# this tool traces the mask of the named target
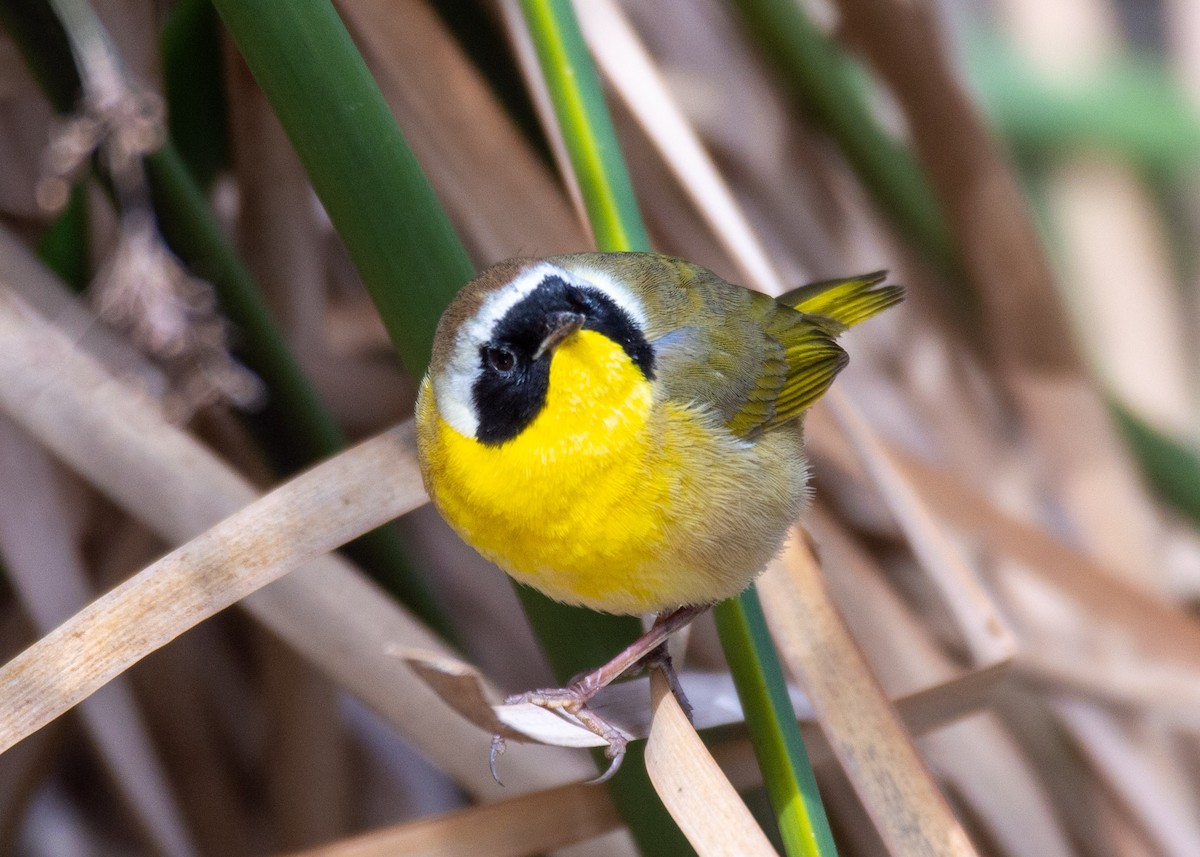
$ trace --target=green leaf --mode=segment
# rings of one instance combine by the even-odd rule
[[[649,242],[624,161],[591,59],[574,16],[558,0],[522,0],[522,8],[533,39],[575,174],[580,185],[591,228],[599,248],[607,250],[649,250]]]
[[[436,324],[445,305],[474,272],[469,259],[340,18],[328,0],[217,0],[215,5],[294,146],[315,189],[377,307],[405,367],[419,378],[428,364]]]
[[[715,614],[718,630],[744,712],[751,739],[778,822],[786,853],[798,857],[822,857],[837,853],[815,778],[797,727],[797,718],[783,679],[782,669],[770,638],[756,591],[752,587],[737,598],[718,605]]]
[[[1193,522],[1200,523],[1200,449],[1172,438],[1156,429],[1127,407],[1111,401],[1110,406],[1127,442],[1136,454],[1145,477],[1162,499],[1190,518]]]
[[[225,78],[221,55],[219,20],[210,0],[181,0],[172,7],[160,38],[170,137],[200,187],[209,188],[218,171],[229,164],[228,115],[225,94]]]

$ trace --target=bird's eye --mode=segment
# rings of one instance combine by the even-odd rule
[[[506,374],[512,371],[516,364],[516,358],[512,351],[504,348],[492,347],[485,348],[485,358],[489,366],[498,372]]]

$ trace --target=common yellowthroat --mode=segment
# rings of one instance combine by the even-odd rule
[[[902,300],[901,288],[881,285],[883,274],[809,285],[776,299],[731,284],[706,269],[677,258],[649,253],[583,253],[544,259],[515,259],[492,266],[466,285],[446,310],[436,331],[431,366],[421,386],[416,410],[419,454],[424,482],[435,507],[466,542],[517,579],[560,601],[610,613],[659,615],[652,630],[614,659],[566,688],[533,692],[514,699],[567,711],[609,742],[610,776],[620,762],[626,738],[585,706],[594,693],[653,653],[662,658],[666,637],[712,604],[740,593],[776,554],[805,501],[808,477],[800,417],[827,389],[848,358],[835,340],[845,329]]]

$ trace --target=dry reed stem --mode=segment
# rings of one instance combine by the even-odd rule
[[[781,288],[779,277],[729,187],[717,169],[692,126],[667,89],[665,81],[621,10],[612,0],[589,0],[575,4],[583,34],[598,66],[683,187],[695,209],[735,263],[747,286],[771,294],[778,294]]]
[[[665,806],[700,857],[751,857],[755,855],[777,855],[774,849],[735,790],[711,756],[671,692],[661,671],[653,670],[651,676],[653,719],[645,753],[647,772]]]
[[[487,736],[443,714],[436,696],[384,651],[393,644],[442,649],[439,641],[343,561],[320,554],[425,501],[416,467],[411,426],[406,423],[305,474],[213,528],[100,599],[0,671],[0,686],[16,703],[0,713],[0,745],[7,746],[47,722],[132,663],[201,620],[308,560],[307,567],[249,598],[245,606],[277,634],[384,715],[430,759],[474,794],[492,794],[498,790],[486,771]],[[8,292],[0,291],[0,374],[8,380],[0,389],[0,409],[163,537],[178,543],[252,501],[255,491],[188,435],[167,424],[149,402],[117,382]],[[583,774],[577,759],[554,754],[514,766],[510,778],[519,787],[548,786]]]
[[[620,827],[621,821],[603,788],[577,783],[398,825],[291,855],[295,857],[390,857],[401,854],[412,857],[522,857],[554,849],[603,834]]]
[[[1124,581],[1113,569],[1072,548],[1035,525],[1020,521],[1000,510],[955,477],[893,447],[888,452],[933,511],[948,524],[978,540],[990,553],[1015,559],[1036,572],[1078,606],[1093,621],[1100,621],[1117,629],[1146,657],[1172,662],[1193,670],[1200,670],[1200,625],[1182,610]]]
[[[4,474],[5,490],[0,493],[0,554],[3,558],[5,577],[42,634],[49,631],[88,602],[90,585],[77,545],[71,541],[69,518],[52,462],[23,430],[0,415],[0,473]],[[128,683],[118,680],[84,702],[79,712],[85,728],[123,796],[128,800],[154,847],[167,857],[191,857],[199,854],[173,795]]]
[[[910,733],[917,737],[921,753],[938,776],[947,782],[980,824],[1005,853],[1019,857],[1067,857],[1074,852],[1047,798],[1046,789],[1016,740],[984,702],[979,705],[974,716],[951,724],[946,728],[928,729],[912,716],[904,697],[892,701]],[[805,519],[818,546],[824,568],[832,570],[827,579],[831,591],[864,653],[889,695],[935,682],[947,689],[958,683],[945,681],[958,668],[937,645],[925,623],[905,605],[871,557],[825,509],[817,505]],[[1011,668],[1008,661],[995,664],[982,673],[967,673],[958,682],[1008,675]],[[987,702],[994,695],[995,687],[988,685]],[[980,698],[985,689],[975,687],[974,694]],[[1021,818],[1020,827],[1012,825],[1013,818]]]
[[[1054,712],[1070,729],[1077,743],[1113,794],[1129,811],[1155,845],[1155,851],[1163,857],[1192,857],[1200,852],[1200,829],[1195,820],[1195,805],[1188,794],[1165,786],[1182,784],[1178,781],[1170,782],[1170,770],[1145,751],[1145,741],[1131,742],[1128,730],[1118,725],[1108,713],[1084,702],[1061,699],[1053,705]]]
[[[1040,244],[1026,213],[1026,206],[1011,170],[961,87],[940,40],[932,6],[927,0],[837,0],[847,40],[861,49],[890,86],[905,113],[917,153],[947,216],[965,267],[982,303],[992,352],[1002,365],[1022,367],[1037,373],[1081,375],[1083,371]]]
[[[982,307],[990,351],[1002,370],[1001,376],[1036,445],[1047,455],[1052,488],[1096,554],[1112,558],[1124,573],[1152,587],[1153,532],[1144,493],[1128,455],[1099,396],[1089,382],[1054,285],[1054,280],[1014,175],[960,85],[940,41],[929,0],[838,0],[848,39],[862,48],[891,88],[905,112],[919,158],[946,214],[966,272]]]
[[[895,515],[915,556],[931,579],[955,619],[958,631],[966,642],[974,664],[986,664],[1011,658],[1016,649],[1016,640],[964,556],[933,516],[911,483],[887,457],[881,441],[847,397],[835,389],[830,392],[828,401],[843,430],[855,448],[890,511]]]
[[[412,441],[395,430],[340,457],[336,466],[342,475],[355,478],[364,489],[356,495],[344,493],[345,483],[332,488],[326,469],[318,467],[217,525],[106,594],[0,669],[0,684],[9,702],[0,725],[0,751],[82,700],[140,659],[196,624],[246,596],[304,562],[325,553],[389,518],[376,514],[367,526],[357,530],[358,519],[349,527],[329,510],[366,503],[377,510],[390,508],[393,501],[420,503],[419,493],[401,500],[390,487],[382,491],[368,488],[384,463]],[[28,404],[5,397],[7,409]],[[0,319],[0,335],[9,333]]]
[[[805,533],[797,528],[785,548],[782,558],[772,563],[759,581],[764,610],[783,659],[804,686],[828,740],[885,843],[894,854],[966,857],[977,853],[917,753],[896,712],[884,694],[827,594],[819,566],[808,549]]]
[[[844,167],[823,137],[796,121],[793,103],[750,42],[729,4],[718,0],[661,0],[654,4],[624,4],[624,10],[651,51],[676,100],[703,138],[709,153],[717,161],[784,283],[790,286],[844,272],[846,235],[856,233],[848,215],[862,196],[851,180],[845,180]],[[671,240],[674,251],[699,263],[711,256],[713,243],[702,223],[692,226],[687,198],[664,197],[652,191],[642,195],[650,219]],[[650,165],[633,164],[635,186],[653,189],[663,169],[657,158]],[[875,269],[886,256],[880,256],[867,263]]]

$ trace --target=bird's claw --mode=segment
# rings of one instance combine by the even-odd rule
[[[609,745],[605,749],[605,756],[611,760],[606,770],[601,775],[585,782],[586,784],[593,785],[603,784],[611,779],[619,770],[626,754],[627,739],[623,735],[607,738]]]
[[[501,735],[497,734],[492,736],[489,758],[489,765],[491,774],[495,782],[502,787],[505,786],[498,775],[496,763],[497,757],[504,754],[506,750],[506,741]]]
[[[605,754],[611,761],[607,769],[597,778],[590,780],[588,784],[600,784],[608,781],[617,773],[625,757],[628,739],[619,729],[589,709],[587,703],[595,691],[589,688],[585,679],[562,688],[540,689],[510,696],[505,699],[505,705],[531,704],[573,719],[606,742]],[[503,785],[498,775],[496,764],[497,757],[505,752],[506,744],[502,735],[494,735],[492,739],[489,761],[492,777],[498,784]]]

